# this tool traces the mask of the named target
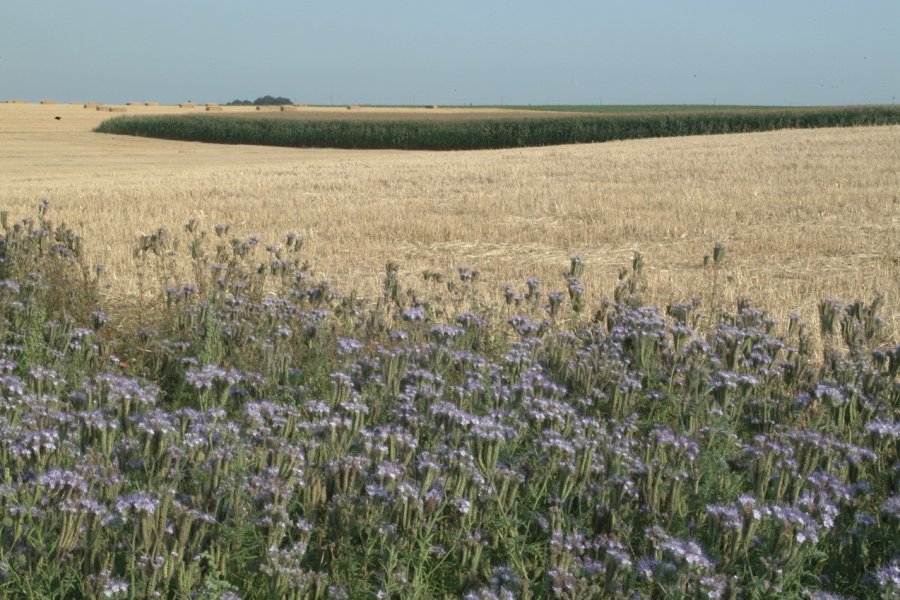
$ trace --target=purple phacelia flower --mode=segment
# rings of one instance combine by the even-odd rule
[[[453,501],[453,506],[460,515],[466,515],[472,512],[472,501],[465,498],[459,498]]]
[[[875,579],[880,587],[886,592],[900,592],[900,558],[895,558],[885,566],[875,572]]]
[[[845,403],[846,399],[841,389],[834,385],[826,382],[819,382],[814,391],[815,397],[821,401],[837,406]]]
[[[425,308],[419,304],[418,306],[414,306],[407,309],[402,312],[401,316],[403,320],[412,322],[415,321],[424,321],[426,316]]]
[[[895,440],[900,438],[900,422],[895,421],[887,418],[882,417],[869,422],[865,425],[866,430],[880,437]]]
[[[444,325],[438,325],[432,326],[429,333],[436,341],[445,343],[454,338],[463,334],[465,331],[455,326],[443,324]]]
[[[900,494],[896,494],[889,497],[880,505],[880,512],[887,515],[891,516],[896,519],[900,519]]]
[[[158,508],[159,502],[157,498],[145,492],[137,492],[121,496],[115,502],[116,510],[120,516],[127,520],[130,516],[143,514],[154,514]]]
[[[210,389],[216,383],[223,384],[231,386],[235,385],[243,380],[243,376],[235,368],[224,368],[213,365],[206,365],[201,370],[192,369],[185,373],[185,380],[193,387],[199,391]]]
[[[482,327],[486,325],[486,320],[471,312],[466,312],[457,316],[456,320],[463,328],[470,329],[476,327]]]
[[[707,505],[706,509],[708,514],[713,517],[720,527],[740,531],[743,526],[743,517],[741,513],[735,506],[725,505]]]
[[[88,489],[88,484],[84,477],[79,474],[72,471],[64,470],[57,468],[53,468],[38,476],[38,483],[52,490],[63,489],[67,488],[71,490],[86,493]]]
[[[355,354],[361,351],[364,346],[360,341],[350,338],[344,338],[342,337],[337,339],[336,346],[336,351],[339,356],[347,356]]]

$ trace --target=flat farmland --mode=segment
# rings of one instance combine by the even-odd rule
[[[52,215],[84,236],[90,261],[106,264],[106,291],[113,300],[127,302],[140,288],[131,252],[139,235],[163,226],[176,233],[192,217],[209,231],[218,223],[231,224],[230,235],[279,243],[288,232],[299,232],[314,273],[340,290],[374,296],[379,290],[387,261],[397,261],[405,285],[425,293],[424,270],[453,275],[460,266],[479,271],[478,291],[489,302],[502,302],[501,286],[507,282],[521,288],[528,277],[540,277],[546,289],[565,290],[563,274],[573,253],[587,262],[583,280],[591,301],[612,293],[618,271],[638,250],[644,256],[649,300],[661,304],[698,297],[708,303],[714,277],[722,301],[730,305],[744,296],[783,319],[794,310],[815,324],[817,301],[827,297],[870,300],[877,290],[885,294],[885,319],[895,340],[900,330],[900,126],[793,131],[639,140],[573,146],[460,152],[306,149],[211,145],[98,134],[91,129],[114,114],[70,105],[0,104],[0,204],[12,219],[33,215],[40,199],[50,198]],[[276,118],[476,118],[528,112],[493,109],[348,109],[302,108],[294,112],[269,113]],[[202,113],[204,108],[128,107],[126,114]],[[702,265],[717,241],[727,246],[721,273]],[[180,257],[173,278],[191,278],[187,257]],[[265,111],[226,107],[222,113],[260,114]]]

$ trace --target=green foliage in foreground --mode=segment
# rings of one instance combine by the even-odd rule
[[[808,128],[900,124],[900,107],[870,106],[828,109],[754,110],[569,116],[557,118],[393,121],[254,117],[219,115],[143,116],[125,116],[103,121],[95,132],[131,135],[177,140],[230,144],[371,149],[462,150],[508,148],[596,142],[642,138],[750,132],[792,128]]]
[[[156,306],[124,316],[104,312],[95,270],[84,268],[79,237],[48,220],[44,204],[41,218],[4,226],[0,242],[0,596],[7,598],[195,598],[199,599],[494,598],[649,598],[654,599],[895,597],[900,590],[900,384],[900,347],[886,337],[878,313],[882,301],[820,304],[824,363],[814,362],[808,327],[793,318],[781,335],[767,314],[742,301],[733,312],[715,304],[715,287],[726,250],[717,244],[709,265],[712,305],[672,304],[664,311],[643,304],[642,257],[623,269],[609,300],[586,297],[581,281],[584,264],[575,256],[561,285],[533,280],[505,288],[496,306],[478,306],[478,274],[464,268],[454,277],[424,274],[433,287],[421,297],[404,291],[396,265],[388,265],[382,297],[369,303],[342,296],[310,277],[296,234],[278,246],[229,237],[227,225],[205,233],[192,220],[182,236],[162,229],[141,237],[133,255],[139,270],[166,275],[175,249],[190,249],[197,279],[159,291]]]

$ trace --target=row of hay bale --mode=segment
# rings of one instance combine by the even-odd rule
[[[290,112],[297,111],[304,108],[308,108],[310,106],[304,102],[300,104],[278,105],[260,105],[255,107],[255,110],[260,111],[273,111]]]
[[[348,110],[357,110],[361,109],[361,105],[347,105],[346,108]],[[434,104],[430,105],[425,105],[424,108],[429,109],[438,109],[439,107],[438,105]]]
[[[23,99],[9,99],[5,102],[8,104],[28,104],[28,101]],[[39,104],[44,105],[53,105],[58,103],[54,100],[48,99],[44,99],[39,102]]]
[[[126,106],[131,107],[138,107],[142,106],[151,107],[156,107],[161,106],[159,102],[153,101],[143,102],[131,101],[126,103]],[[83,107],[91,109],[96,108],[99,106],[104,106],[104,103],[100,102],[88,102],[83,104]],[[20,99],[9,99],[5,101],[8,104],[29,104],[28,100]],[[55,100],[45,99],[38,103],[42,105],[55,105],[59,103]],[[196,106],[192,103],[183,103],[178,106],[187,107],[191,107]],[[79,102],[72,102],[68,104],[77,105],[82,104]],[[212,102],[211,104],[207,104],[207,106],[218,106]]]
[[[87,109],[94,109],[98,111],[111,112],[126,112],[128,107],[156,107],[160,106],[159,102],[154,101],[142,102],[132,101],[126,103],[125,106],[108,106],[101,102],[89,102],[84,104],[83,107]]]
[[[308,106],[306,103],[297,105],[265,106],[256,106],[256,111],[279,111],[283,112],[294,111]],[[103,111],[118,112],[123,112],[127,109],[123,107],[110,107],[101,102],[88,102],[83,104],[84,109],[94,109]],[[152,101],[144,102],[130,101],[125,104],[126,107],[156,107],[160,106],[159,102]],[[205,110],[211,112],[218,112],[223,110],[223,107],[217,103],[206,103]],[[28,104],[28,100],[18,99],[7,99],[6,104]],[[198,105],[192,102],[185,102],[176,105],[181,108],[194,108]],[[58,103],[54,100],[46,99],[39,102],[43,105],[53,105]],[[351,105],[346,107],[349,110],[356,110],[361,107],[357,105]],[[438,108],[435,104],[428,108]],[[71,105],[78,105],[78,102],[72,102]]]
[[[83,105],[83,108],[88,109],[93,109],[97,111],[106,112],[126,112],[126,107],[120,106],[108,106],[100,102],[88,102]],[[127,106],[140,106],[130,102]]]

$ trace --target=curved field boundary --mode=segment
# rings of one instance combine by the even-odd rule
[[[450,120],[380,120],[375,116],[364,120],[255,117],[212,115],[158,116],[126,116],[103,121],[95,132],[198,142],[303,147],[363,149],[446,150],[492,149],[602,142],[612,140],[767,131],[781,129],[900,124],[900,107],[886,106],[855,107],[773,110],[750,110],[590,116],[567,116],[540,118],[469,119],[463,116]]]

